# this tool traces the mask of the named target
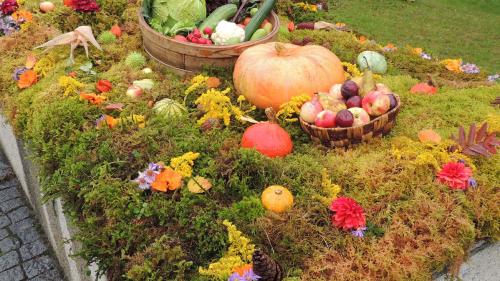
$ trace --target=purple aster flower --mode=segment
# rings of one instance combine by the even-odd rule
[[[488,81],[493,82],[497,81],[500,77],[500,74],[496,74],[492,75],[489,75],[487,79]]]
[[[253,272],[253,269],[251,269],[244,272],[243,276],[236,272],[231,275],[228,280],[229,281],[254,281],[260,279],[261,277],[257,275]]]
[[[148,168],[146,169],[158,172],[164,167],[160,164],[154,163],[152,162],[148,164]]]
[[[151,182],[148,182],[147,178],[145,174],[146,173],[140,172],[139,171],[139,175],[134,181],[139,184],[139,189],[144,190],[149,190],[151,186],[150,185]]]
[[[105,115],[101,115],[98,119],[97,118],[95,122],[96,126],[97,127],[101,127],[105,125],[106,123],[105,119]]]
[[[361,227],[355,230],[351,231],[351,234],[356,237],[364,237],[364,230],[365,232],[367,228],[365,227]]]
[[[477,187],[477,182],[474,178],[470,177],[469,176],[468,182],[468,186],[475,188]]]
[[[431,55],[424,52],[423,52],[420,54],[421,58],[428,60],[431,60],[432,59]]]
[[[17,81],[20,79],[20,75],[24,73],[24,72],[28,70],[24,65],[23,67],[19,67],[15,69],[12,75],[12,78]]]
[[[461,69],[464,73],[471,74],[476,74],[480,73],[480,70],[478,66],[474,64],[468,63],[467,64],[463,64],[461,67]]]

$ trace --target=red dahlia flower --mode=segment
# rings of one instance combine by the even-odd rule
[[[96,89],[100,92],[105,93],[103,92],[108,92],[112,90],[112,85],[110,81],[106,80],[99,80],[96,85]]]
[[[449,162],[443,166],[441,170],[437,175],[438,180],[440,183],[448,185],[451,189],[455,189],[466,190],[468,187],[468,180],[472,175],[472,171],[470,167],[466,167],[464,163],[456,162]]]
[[[95,12],[99,11],[100,7],[98,3],[94,0],[64,0],[64,5],[69,7],[79,12]]]
[[[3,15],[9,15],[16,11],[18,8],[18,4],[16,0],[4,0],[0,5],[0,9]]]
[[[357,229],[366,226],[366,221],[364,212],[362,208],[356,201],[351,198],[345,197],[340,197],[333,201],[330,206],[330,209],[333,213],[331,219],[333,225],[340,228],[344,230],[348,230]]]

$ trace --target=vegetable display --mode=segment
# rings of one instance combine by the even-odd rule
[[[283,103],[290,101],[292,97],[306,94],[310,96],[318,92],[328,92],[333,84],[341,83],[345,81],[344,71],[340,61],[335,54],[323,47],[314,45],[300,46],[284,43],[276,43],[272,42],[255,46],[244,51],[237,60],[233,75],[235,87],[239,93],[245,96],[248,101],[260,108],[272,107],[277,111]]]
[[[142,4],[142,14],[144,18],[153,29],[180,42],[187,42],[206,45],[229,45],[236,44],[247,41],[255,41],[263,38],[270,34],[273,29],[273,25],[267,19],[276,3],[276,0],[255,1],[227,1],[226,4],[221,4],[225,1],[213,2],[209,2],[208,8],[205,0],[144,0]]]

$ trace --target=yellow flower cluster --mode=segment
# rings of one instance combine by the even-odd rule
[[[251,263],[252,259],[252,255],[255,250],[255,245],[251,244],[251,241],[240,232],[231,222],[224,220],[223,224],[227,227],[229,240],[230,245],[228,251],[218,261],[211,264],[206,268],[199,268],[199,272],[201,275],[210,276],[218,280],[227,280],[235,268]]]
[[[210,119],[219,119],[223,121],[224,125],[229,126],[232,115],[238,120],[240,120],[246,114],[256,109],[252,106],[246,110],[242,109],[245,99],[241,95],[238,99],[239,106],[233,105],[230,98],[227,94],[231,92],[231,88],[227,88],[222,91],[213,88],[209,89],[199,97],[195,102],[195,104],[199,105],[205,113],[198,121],[198,125],[202,125],[206,121]]]
[[[73,93],[76,94],[78,93],[80,89],[84,87],[84,84],[73,78],[68,76],[61,76],[58,81],[59,86],[61,86],[64,90],[64,96],[68,96],[68,95]]]
[[[301,8],[305,11],[308,11],[317,12],[318,8],[317,9],[317,5],[313,4],[303,3],[305,2],[301,2],[294,4],[298,7]]]
[[[312,197],[319,201],[324,205],[329,206],[333,200],[337,198],[337,195],[341,192],[341,188],[339,185],[332,183],[332,182],[326,168],[325,167],[322,171],[322,181],[321,185],[322,189],[322,193],[326,195],[316,195]]]
[[[485,122],[488,123],[488,133],[496,132],[500,132],[500,115],[498,114],[491,114],[491,113],[487,115]],[[482,127],[482,124],[481,125]]]
[[[361,71],[358,68],[356,64],[352,64],[348,62],[342,62],[342,65],[346,68],[346,72],[345,73],[346,77],[357,77],[362,75]]]
[[[471,159],[457,151],[449,153],[448,148],[455,143],[450,140],[444,140],[437,144],[427,142],[423,143],[416,141],[414,141],[406,137],[398,137],[393,139],[393,143],[391,152],[394,157],[399,160],[404,160],[415,166],[428,166],[432,167],[436,170],[439,170],[443,164],[453,161],[456,162],[463,159],[475,171],[475,167]]]
[[[208,76],[205,76],[201,74],[199,74],[191,79],[190,83],[191,85],[185,90],[185,94],[186,96],[197,90],[206,85],[206,83],[209,78]]]
[[[285,120],[285,121],[289,122],[293,122],[298,121],[298,118],[294,118],[293,115],[297,115],[300,114],[300,111],[303,104],[311,99],[312,98],[308,95],[299,95],[301,96],[296,96],[291,98],[291,100],[281,105],[279,110],[276,115],[276,118]]]
[[[38,74],[43,77],[45,77],[48,73],[50,71],[55,67],[55,63],[54,59],[50,56],[46,56],[37,61],[34,67],[34,71]]]
[[[194,162],[198,157],[199,159],[200,153],[188,152],[181,156],[173,158],[170,161],[170,165],[173,170],[178,173],[182,175],[182,177],[191,177],[192,175],[192,171],[194,164]]]

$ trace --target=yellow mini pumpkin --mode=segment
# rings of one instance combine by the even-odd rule
[[[293,196],[289,190],[282,186],[274,185],[266,188],[262,194],[261,200],[263,205],[266,209],[276,213],[282,213],[288,211],[293,205]]]

